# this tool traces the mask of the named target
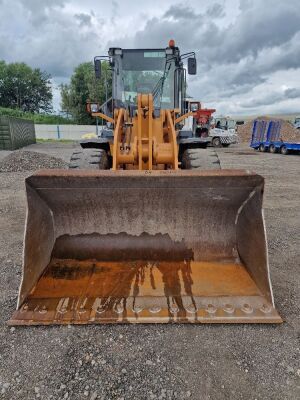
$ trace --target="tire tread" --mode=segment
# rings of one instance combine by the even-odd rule
[[[198,169],[202,170],[215,169],[219,169],[221,168],[219,159],[215,151],[213,150],[202,149],[188,149],[184,151],[182,158],[182,169]]]
[[[83,149],[80,151],[74,151],[70,159],[69,169],[95,169],[104,170],[109,168],[109,164],[107,154],[105,150],[101,149]]]

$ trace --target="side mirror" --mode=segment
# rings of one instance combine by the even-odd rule
[[[190,105],[190,111],[192,112],[196,112],[201,108],[199,102],[191,102]]]
[[[92,103],[92,102],[88,100],[86,104],[86,108],[88,113],[90,114],[99,112],[100,110],[100,108],[99,103]]]
[[[101,77],[101,60],[99,59],[95,59],[94,62],[94,66],[96,79],[100,79]]]
[[[188,74],[191,75],[196,75],[197,73],[197,63],[196,58],[188,58]]]

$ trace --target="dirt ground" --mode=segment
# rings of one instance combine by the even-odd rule
[[[24,178],[29,172],[0,173],[0,399],[7,399],[171,399],[300,399],[299,285],[300,227],[299,201],[300,197],[300,157],[255,152],[244,145],[217,150],[223,168],[240,168],[253,170],[265,176],[266,186],[264,205],[267,229],[271,274],[276,306],[285,321],[282,325],[116,325],[36,327],[9,328],[6,324],[16,305],[18,287],[20,282],[23,232],[25,212]],[[44,144],[29,145],[26,149],[42,152],[68,160],[74,148],[72,144]],[[0,152],[0,160],[8,153]]]

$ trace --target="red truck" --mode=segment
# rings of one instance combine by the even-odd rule
[[[211,145],[215,147],[227,147],[238,142],[238,137],[236,133],[236,124],[235,120],[229,117],[218,117],[214,118],[212,115],[217,109],[201,108],[201,103],[198,101],[188,101],[188,110],[193,112],[193,131],[196,137],[207,137],[211,138]]]
[[[213,109],[201,108],[201,103],[196,101],[193,101],[189,102],[189,110],[195,113],[194,114],[193,116],[196,127],[196,134],[201,137],[207,137],[209,133],[209,130],[212,126],[213,119],[212,115],[216,110],[217,109]]]

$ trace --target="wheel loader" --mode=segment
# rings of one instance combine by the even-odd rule
[[[194,53],[182,54],[171,40],[167,48],[153,49],[131,49],[111,48],[107,57],[95,57],[95,71],[98,78],[101,74],[101,62],[108,61],[112,72],[112,97],[101,107],[96,103],[89,102],[87,108],[92,115],[108,122],[99,137],[82,140],[81,148],[72,155],[69,170],[41,170],[26,179],[27,211],[24,243],[23,272],[17,307],[9,323],[15,325],[130,323],[278,323],[283,322],[275,309],[269,273],[265,228],[262,210],[264,179],[255,173],[241,170],[222,170],[215,155],[207,150],[205,138],[197,138],[183,128],[185,119],[191,115],[185,108],[186,74],[185,59],[188,73],[196,74],[196,59]]]

